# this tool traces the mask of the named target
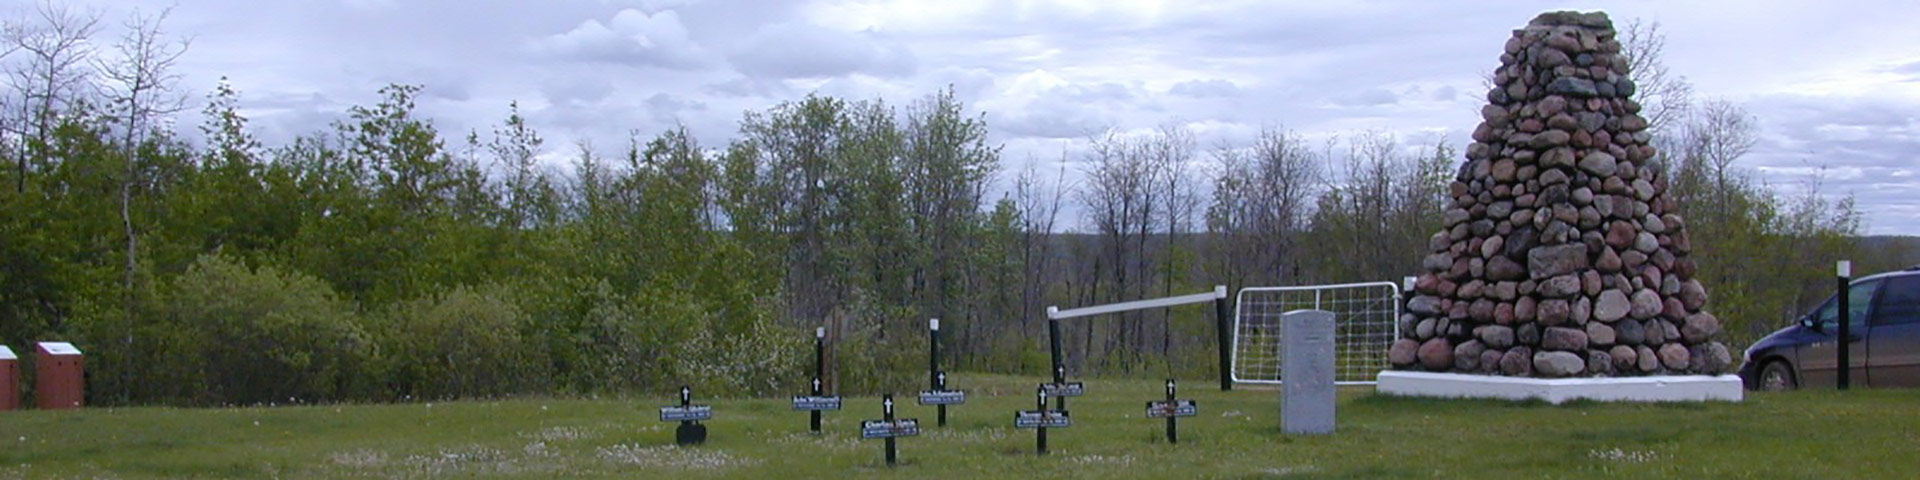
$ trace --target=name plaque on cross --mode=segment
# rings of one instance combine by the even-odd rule
[[[842,398],[837,396],[792,396],[792,408],[796,411],[836,411],[841,410]]]
[[[890,421],[884,420],[867,420],[862,422],[862,438],[883,438],[917,436],[921,433],[916,419],[909,418]]]
[[[1069,412],[1058,410],[1028,410],[1016,412],[1015,423],[1016,428],[1063,428],[1071,426]]]
[[[966,393],[962,390],[925,390],[920,392],[918,402],[922,405],[957,405],[964,404],[966,400]]]
[[[1084,395],[1084,382],[1070,382],[1068,383],[1057,383],[1041,384],[1041,387],[1049,397],[1075,397]]]
[[[1183,417],[1197,416],[1197,403],[1191,400],[1180,399],[1171,401],[1153,401],[1147,402],[1146,409],[1147,417],[1152,418]]]
[[[686,406],[672,406],[660,408],[660,421],[690,421],[709,420],[712,416],[712,408],[708,405],[688,405]]]

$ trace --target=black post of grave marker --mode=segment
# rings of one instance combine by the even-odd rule
[[[1169,444],[1177,444],[1177,431],[1176,416],[1170,414],[1166,419],[1166,433]],[[1168,378],[1166,384],[1166,401],[1170,404],[1175,403],[1176,391],[1176,384],[1174,378]]]
[[[1047,428],[1044,419],[1036,430],[1036,436],[1037,454],[1044,455],[1048,454],[1047,439]],[[1047,407],[1047,395],[1044,386],[1037,389],[1037,409],[1045,416]]]
[[[824,394],[823,384],[824,374],[824,327],[816,327],[815,364],[815,375],[812,381],[812,395],[819,396]],[[817,433],[821,432],[822,412],[814,409],[810,414],[810,432]]]
[[[893,436],[889,436],[884,439],[885,443],[885,458],[886,464],[890,467],[895,466],[897,459],[897,453],[896,438]],[[883,419],[891,426],[895,421],[893,396],[890,393],[883,396]]]
[[[1838,390],[1848,390],[1850,385],[1851,358],[1850,353],[1850,327],[1849,297],[1851,269],[1850,261],[1841,260],[1837,264],[1837,270],[1838,290],[1836,300],[1838,308],[1837,327],[1837,347],[1836,351],[1838,371],[1836,379]]]
[[[942,391],[946,390],[945,381],[945,374],[941,371],[940,364],[941,357],[940,325],[938,317],[929,320],[930,356],[929,371],[930,388],[935,391]],[[937,408],[937,425],[943,427],[947,425],[947,405],[941,403]]]
[[[1216,328],[1220,387],[1222,391],[1230,391],[1232,387],[1231,372],[1232,325],[1230,321],[1231,309],[1225,285],[1215,286],[1215,297]]]

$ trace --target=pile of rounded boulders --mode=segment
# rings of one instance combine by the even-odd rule
[[[1697,279],[1684,222],[1666,189],[1640,106],[1630,98],[1636,90],[1610,20],[1604,13],[1554,12],[1542,14],[1508,40],[1465,162],[1450,186],[1451,203],[1444,214],[1444,229],[1431,237],[1414,292],[1398,322],[1401,335],[1388,351],[1394,368],[1539,377],[1720,374],[1734,365],[1728,348],[1716,340],[1722,330],[1717,319],[1703,309],[1709,296]]]

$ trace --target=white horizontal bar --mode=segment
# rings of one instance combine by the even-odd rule
[[[1224,298],[1224,291],[1217,290],[1211,292],[1100,305],[1064,310],[1059,310],[1055,307],[1049,307],[1048,314],[1049,319],[1064,319],[1155,308],[1159,308],[1218,300]]]

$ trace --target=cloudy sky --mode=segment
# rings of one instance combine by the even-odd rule
[[[179,68],[196,101],[223,75],[243,94],[243,109],[269,144],[325,127],[352,105],[371,105],[380,86],[391,83],[425,84],[420,106],[451,139],[498,122],[516,100],[559,159],[580,139],[607,149],[623,146],[629,130],[649,134],[684,123],[708,146],[723,146],[743,113],[813,93],[905,104],[950,84],[970,108],[984,113],[1013,171],[1034,160],[1050,171],[1095,132],[1184,125],[1206,145],[1242,143],[1264,126],[1281,125],[1314,136],[1385,130],[1413,146],[1443,139],[1463,147],[1483,102],[1483,81],[1510,32],[1544,9],[1607,10],[1621,27],[1631,18],[1660,23],[1667,35],[1666,65],[1692,82],[1697,96],[1735,101],[1760,119],[1762,141],[1742,163],[1788,195],[1804,187],[1809,173],[1824,168],[1825,191],[1857,194],[1872,234],[1920,234],[1920,164],[1920,27],[1920,1],[1851,2],[1219,1],[1087,0],[1067,1],[421,0],[180,0],[166,28],[194,40]],[[161,2],[73,0],[100,10],[114,23],[138,7],[151,14]],[[9,16],[19,18],[32,0],[4,0]]]

